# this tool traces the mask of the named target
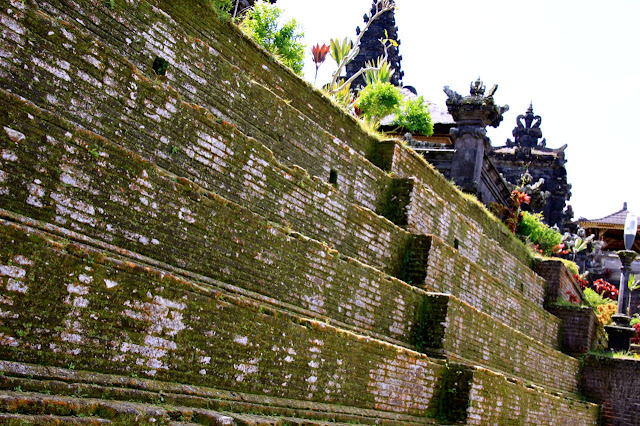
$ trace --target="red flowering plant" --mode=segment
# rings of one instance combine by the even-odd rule
[[[579,300],[577,296],[570,291],[566,291],[566,293],[565,293],[568,297],[570,303],[575,304],[579,304]]]
[[[522,218],[521,205],[524,204],[529,204],[531,197],[524,192],[514,189],[511,193],[508,208],[494,203],[492,207],[497,215],[500,216],[503,221],[510,231],[515,234],[518,226]]]
[[[631,343],[634,344],[640,344],[640,322],[633,324],[633,327],[636,331],[636,336],[631,339]]]
[[[326,57],[330,50],[330,47],[324,43],[321,47],[319,43],[312,47],[311,52],[316,68],[315,74],[314,85],[317,79],[317,75],[319,67],[325,61]]]
[[[582,290],[583,290],[589,287],[589,282],[583,278],[579,275],[575,274],[573,274],[573,276],[576,281],[580,286]]]
[[[631,339],[631,343],[634,344],[640,344],[640,316],[636,313],[632,318],[630,324],[635,330],[636,331],[636,335]]]
[[[564,243],[560,243],[556,245],[555,244],[552,248],[552,251],[553,255],[558,256],[564,255],[569,253],[569,250],[565,249],[566,245]]]
[[[604,298],[608,298],[614,301],[618,299],[618,289],[614,286],[601,278],[593,282],[593,286],[590,286],[593,290]]]

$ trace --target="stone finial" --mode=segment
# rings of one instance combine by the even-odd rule
[[[546,145],[546,141],[539,142],[539,139],[542,138],[542,132],[540,128],[541,122],[542,121],[540,116],[534,114],[533,110],[532,101],[525,114],[518,115],[516,119],[516,126],[513,130],[512,133],[515,138],[515,145],[518,146],[531,148]]]
[[[508,105],[502,106],[496,105],[493,96],[497,89],[497,85],[494,85],[491,89],[488,96],[484,96],[486,87],[480,78],[470,83],[470,96],[462,96],[448,86],[444,86],[444,91],[448,97],[446,102],[449,112],[457,123],[457,129],[465,132],[464,128],[476,134],[483,133],[486,126],[497,127],[503,118],[503,114],[509,109]]]
[[[624,202],[623,205],[623,210],[627,210],[628,207],[627,202]]]

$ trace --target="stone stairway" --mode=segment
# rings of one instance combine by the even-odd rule
[[[530,270],[527,250],[471,200],[460,194],[410,150],[394,141],[379,142],[361,131],[357,123],[242,37],[233,26],[219,22],[199,1],[114,2],[113,9],[98,1],[11,1],[0,12],[3,36],[0,52],[1,105],[0,232],[1,327],[2,415],[8,421],[54,424],[58,421],[136,423],[197,424],[447,423],[595,424],[599,408],[578,398],[579,361],[559,352],[561,321],[544,310],[545,282]],[[156,76],[150,66],[157,55],[170,61],[166,76]]]

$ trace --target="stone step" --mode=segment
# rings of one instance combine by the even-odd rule
[[[6,415],[22,415],[15,420],[54,424],[59,420],[61,424],[164,424],[185,425],[203,424],[210,425],[233,425],[237,424],[232,417],[226,416],[206,409],[189,409],[182,407],[171,407],[112,400],[52,395],[42,393],[1,391],[0,396],[0,409]],[[27,418],[19,418],[25,414]]]
[[[515,290],[506,286],[501,282],[437,237],[417,235],[413,237],[405,258],[407,259],[402,279],[425,290],[451,294],[508,326],[517,330],[555,349],[560,349],[562,321],[529,299],[522,289]]]
[[[445,374],[445,388],[449,389],[444,394],[442,403],[445,409],[439,414],[450,422],[478,425],[496,424],[505,425],[556,425],[560,424],[583,425],[599,425],[600,406],[579,399],[546,392],[543,388],[512,379],[485,369],[450,363]]]
[[[432,355],[443,357],[450,361],[476,365],[500,372],[511,378],[532,382],[548,391],[555,391],[572,397],[579,392],[580,364],[578,360],[542,344],[536,340],[500,323],[490,316],[449,295],[429,293],[424,296],[424,301],[416,321],[415,343],[419,351]]]
[[[98,245],[105,240],[117,251],[125,249],[174,267],[237,286],[266,298],[295,307],[306,315],[315,315],[325,321],[337,321],[341,326],[410,346],[412,324],[420,299],[419,292],[378,270],[345,257],[325,244],[299,235],[184,179],[165,171],[111,142],[8,94],[0,92],[0,102],[15,113],[12,118],[0,117],[4,133],[0,145],[7,159],[3,168],[3,191],[0,195],[0,209],[51,224],[63,226],[62,233],[77,232],[79,241],[88,236]],[[525,297],[508,299],[515,308],[537,314],[514,318],[513,328],[523,319],[534,319],[541,326],[536,328],[521,327],[521,332],[549,340],[540,330],[551,330],[558,320],[548,314],[540,314]],[[436,259],[436,254],[430,253],[429,261]],[[91,176],[99,176],[99,181],[92,180]],[[509,321],[510,317],[503,315],[501,319]]]
[[[0,359],[154,379],[318,403],[329,403],[412,416],[433,417],[438,408],[439,384],[443,363],[411,350],[301,316],[206,282],[175,275],[170,272],[124,258],[18,224],[5,222],[0,233],[0,247],[11,248],[0,253],[2,320],[0,327]]]
[[[324,403],[315,403],[197,386],[89,372],[11,362],[0,361],[0,371],[4,372],[0,380],[0,394],[51,396],[58,398],[78,398],[83,407],[104,399],[115,405],[121,402],[143,406],[146,410],[159,409],[168,412],[171,419],[187,419],[192,422],[204,418],[203,412],[215,420],[228,421],[232,419],[238,424],[329,424],[434,424],[434,419],[408,416],[395,413]],[[12,405],[13,412],[18,410]],[[22,413],[29,412],[23,409]]]
[[[448,295],[427,293],[408,286],[398,287],[407,291],[404,298],[407,312],[412,312],[411,324],[406,325],[406,334],[400,344],[434,355],[474,363],[566,392],[576,392],[578,363],[575,359],[562,354],[523,334],[498,322],[493,318]],[[32,277],[36,268],[28,263],[16,269],[12,265],[38,256],[44,250],[36,245],[25,245],[21,248],[13,250],[6,260],[0,259],[0,266],[7,268],[1,275],[12,276],[16,288],[28,288],[39,284],[23,277]],[[144,261],[138,269],[163,268],[156,274],[167,274],[177,279],[198,280],[214,287],[218,291],[235,291],[239,289],[165,265],[128,255],[121,262]],[[5,241],[7,245],[21,238],[12,228],[29,233],[40,232],[32,228],[13,222],[4,221],[4,231],[9,235],[3,236],[0,232],[0,241]],[[244,296],[249,297],[265,311],[275,308],[297,312],[289,306],[276,303],[269,299],[261,299],[259,295],[241,292]],[[67,238],[82,242],[81,237],[72,233],[58,231]],[[110,255],[100,248],[83,248],[102,256]],[[335,326],[343,326],[341,321],[332,321]],[[31,223],[47,230],[45,224]],[[352,331],[360,334],[358,327],[351,327]],[[124,252],[111,247],[112,253]],[[54,236],[48,236],[53,239],[51,244],[56,245]],[[404,324],[396,323],[394,327],[399,328]],[[548,367],[543,375],[542,365]],[[384,316],[381,311],[375,315]]]

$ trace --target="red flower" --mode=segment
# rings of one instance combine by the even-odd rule
[[[317,78],[318,70],[320,66],[325,60],[327,55],[331,48],[325,44],[321,45],[317,44],[314,46],[312,46],[311,53],[312,51],[313,60],[316,66],[314,85]]]
[[[581,288],[583,290],[587,288],[589,284],[587,280],[582,279],[579,275],[575,274],[574,273],[574,278]]]
[[[574,304],[579,304],[579,300],[577,296],[570,291],[567,291],[566,294],[569,298],[569,301]]]
[[[565,249],[565,245],[563,242],[552,247],[552,250],[553,254],[558,255],[562,255],[567,254],[570,252],[569,251]]]
[[[317,67],[325,61],[326,57],[330,50],[330,47],[325,44],[324,43],[321,47],[319,44],[314,45],[311,50],[312,52],[313,60]]]
[[[520,191],[514,190],[511,195],[512,199],[518,203],[519,204],[529,204],[531,199],[531,197],[525,193]]]
[[[635,337],[632,338],[631,341],[632,344],[640,344],[640,323],[636,323],[633,327],[635,329],[636,333]]]
[[[617,300],[619,292],[617,288],[608,282],[600,278],[593,283],[593,289],[599,294],[606,298],[613,300]]]

